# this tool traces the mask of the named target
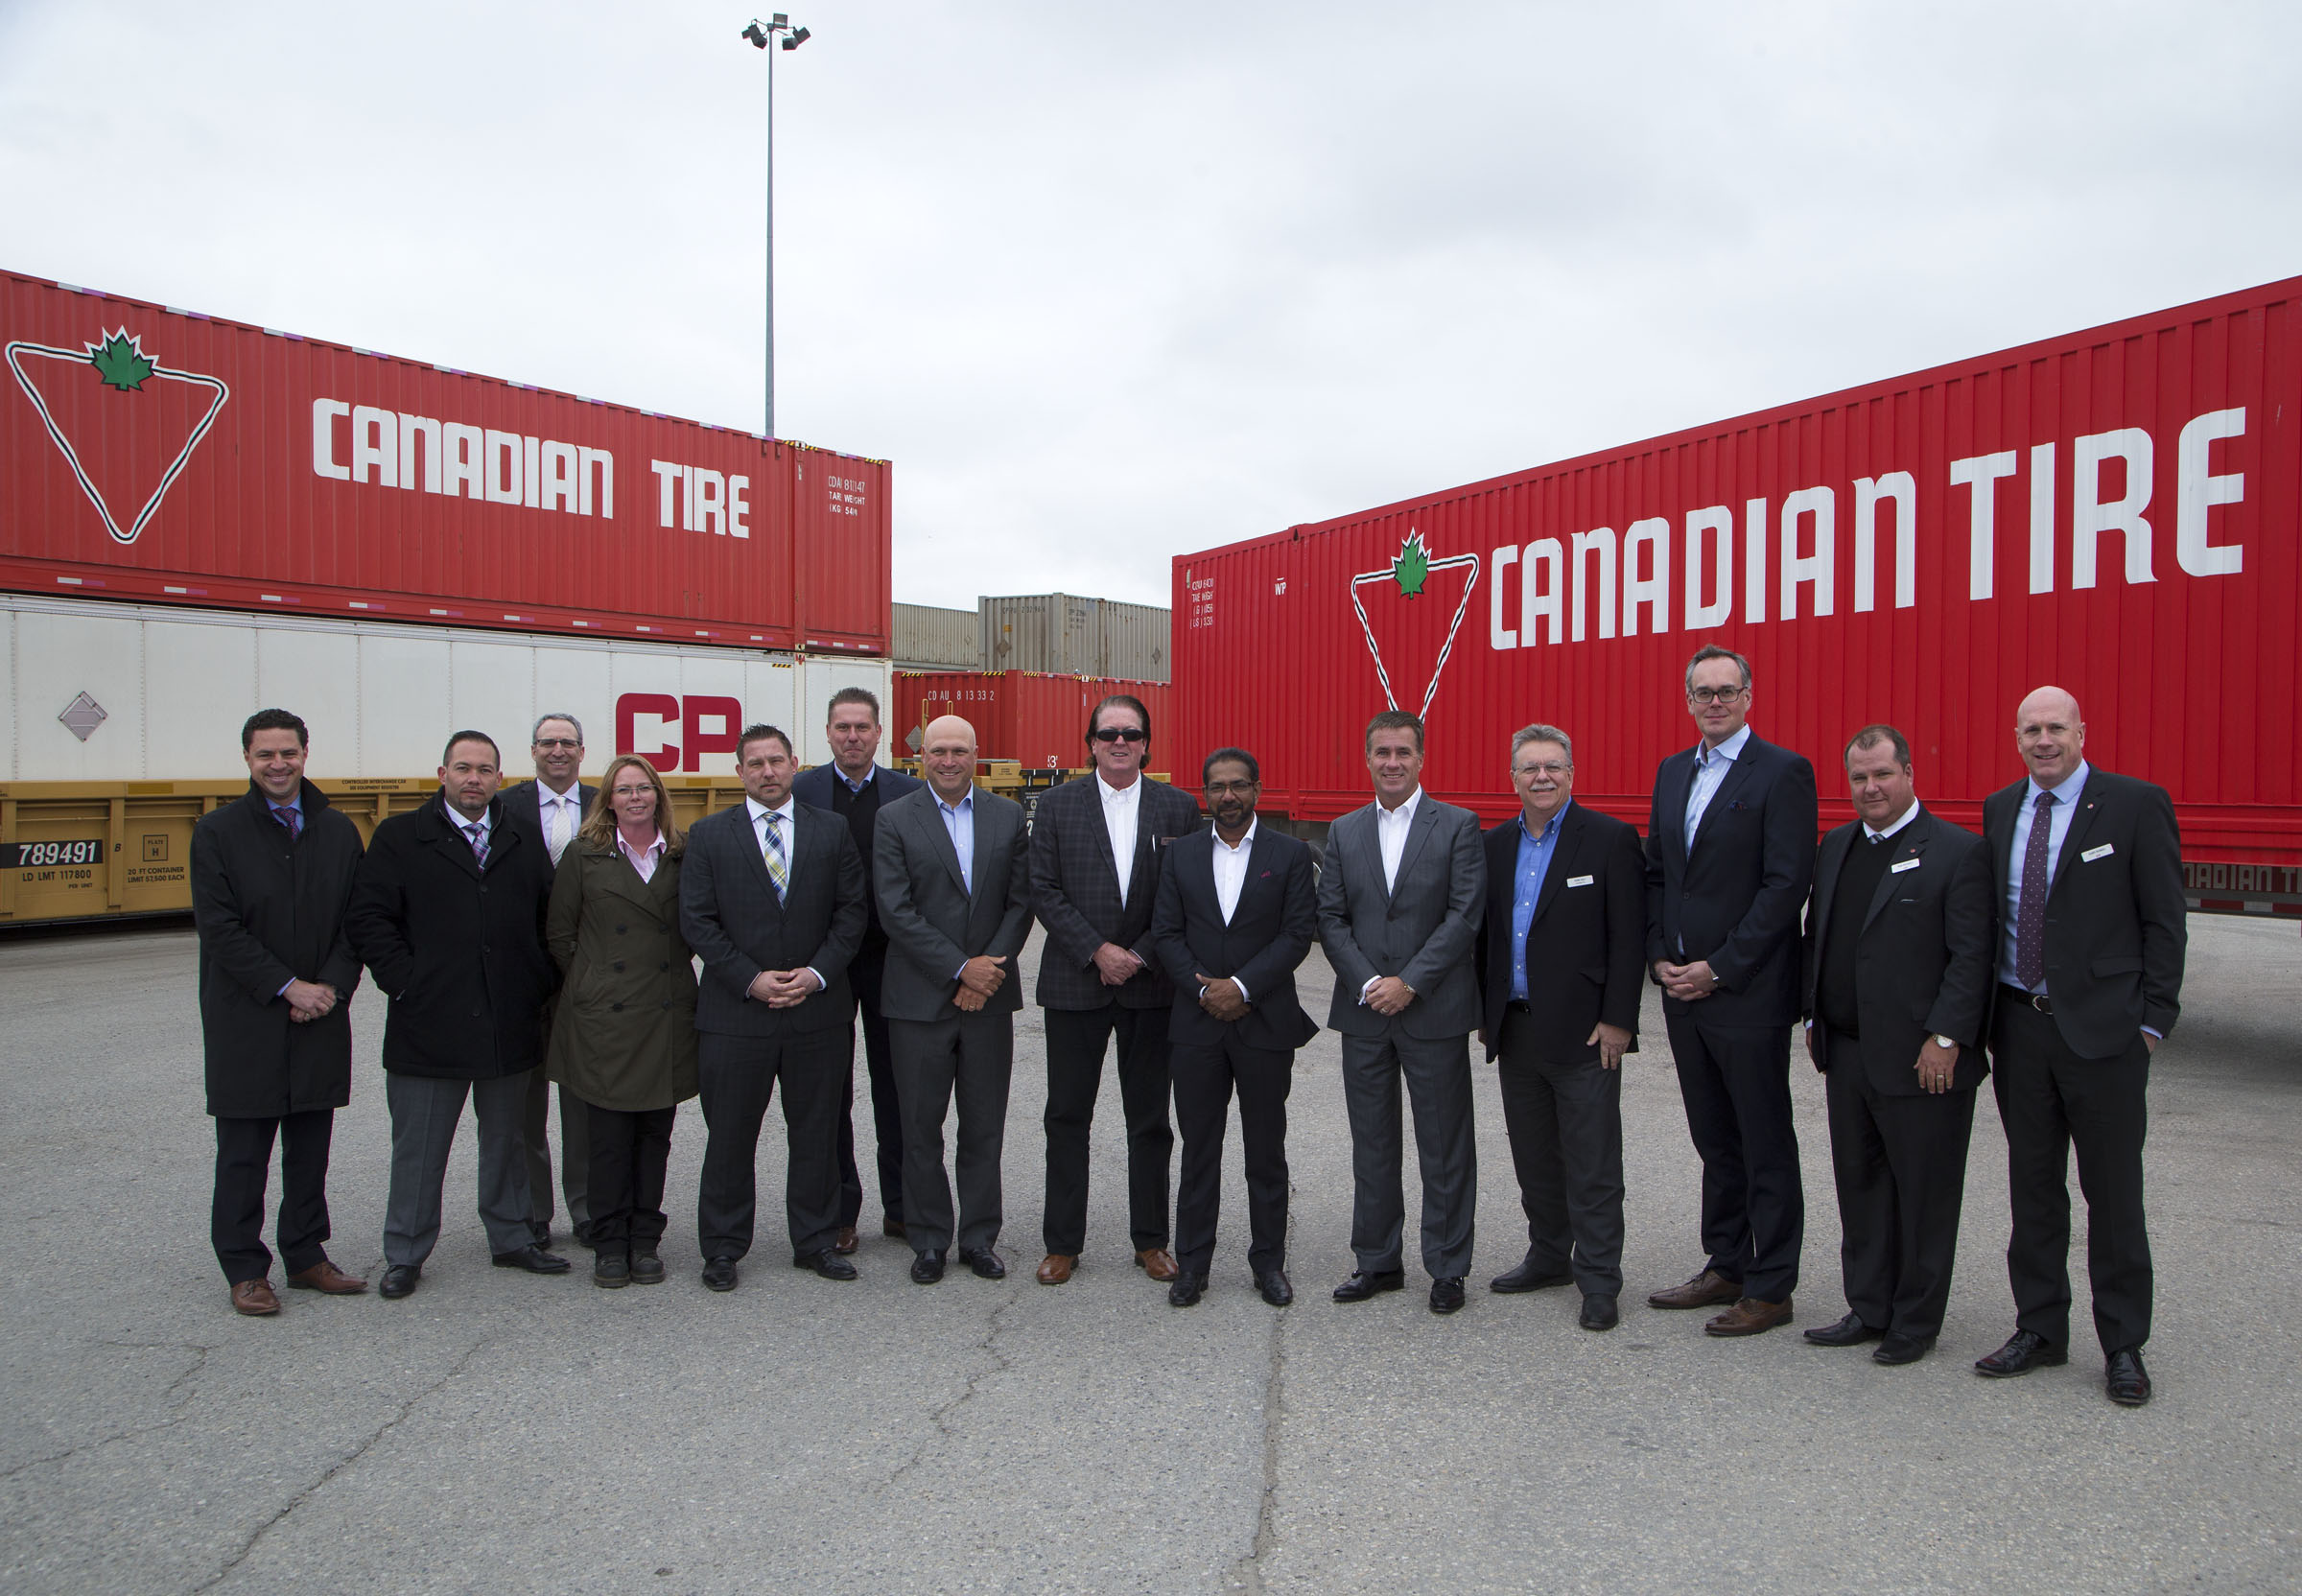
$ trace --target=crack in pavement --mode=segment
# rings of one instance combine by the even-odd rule
[[[959,1393],[936,1409],[928,1418],[932,1430],[917,1448],[881,1482],[877,1490],[884,1496],[907,1474],[922,1464],[940,1439],[955,1439],[959,1433],[951,1416],[975,1397],[985,1381],[1011,1369],[1012,1361],[995,1345],[1004,1330],[1003,1318],[1022,1299],[1022,1287],[1011,1287],[1005,1300],[990,1314],[985,1332],[974,1349],[989,1356],[991,1364],[970,1375]]]
[[[1271,1333],[1271,1349],[1263,1400],[1262,1481],[1253,1539],[1247,1553],[1233,1563],[1228,1575],[1232,1589],[1258,1593],[1264,1590],[1262,1573],[1264,1560],[1277,1549],[1278,1534],[1276,1522],[1280,1433],[1283,1420],[1286,1364],[1285,1328],[1288,1315],[1283,1311],[1275,1314]],[[1292,1256],[1295,1227],[1293,1208],[1290,1204],[1285,1240],[1286,1256]]]
[[[347,1467],[358,1462],[424,1401],[460,1376],[487,1342],[484,1338],[472,1344],[444,1374],[403,1401],[397,1410],[356,1447],[326,1469],[250,1534],[236,1552],[224,1561],[215,1575],[194,1589],[194,1595],[211,1589],[223,1582],[251,1554],[262,1540],[307,1500]]]
[[[82,1452],[175,1427],[192,1417],[188,1412],[178,1412],[169,1418],[153,1422],[141,1423],[78,1443],[0,1470],[0,1481],[9,1480],[29,1469],[63,1462]],[[162,1402],[176,1401],[182,1387],[204,1369],[205,1361],[219,1348],[206,1344],[167,1342],[150,1343],[106,1340],[95,1345],[125,1350],[190,1352],[194,1355],[186,1368],[166,1386],[158,1398]]]

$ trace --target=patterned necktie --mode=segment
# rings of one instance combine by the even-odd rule
[[[489,851],[486,829],[478,823],[472,823],[463,828],[469,838],[478,862],[484,869]]]
[[[550,813],[547,822],[547,840],[548,850],[554,864],[558,863],[570,839],[568,835],[564,802],[554,801],[549,806]]]
[[[300,833],[300,812],[293,806],[272,806],[271,810],[275,818],[287,831],[292,841]]]
[[[2025,853],[2022,887],[2017,911],[2015,974],[2017,984],[2034,991],[2046,981],[2043,941],[2046,904],[2052,884],[2050,860],[2051,814],[2055,799],[2052,792],[2041,792],[2036,801]]]
[[[785,900],[788,880],[788,869],[786,857],[786,848],[780,830],[783,817],[780,811],[771,810],[766,813],[764,860],[780,904]]]

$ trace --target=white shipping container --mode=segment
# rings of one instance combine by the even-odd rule
[[[0,595],[0,781],[209,780],[241,776],[239,727],[255,709],[278,706],[303,716],[311,730],[313,777],[424,779],[435,771],[446,736],[462,728],[484,731],[503,747],[507,776],[527,776],[532,721],[546,712],[575,714],[586,732],[585,774],[597,776],[619,752],[638,750],[669,774],[733,775],[733,737],[752,720],[785,729],[805,763],[828,763],[824,712],[834,690],[859,685],[887,704],[890,676],[884,661],[319,619]]]

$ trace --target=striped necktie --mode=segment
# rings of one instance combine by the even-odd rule
[[[469,838],[479,865],[483,869],[487,860],[489,850],[486,828],[477,823],[472,823],[462,828]]]
[[[784,818],[779,810],[769,810],[765,815],[765,841],[763,851],[764,861],[780,904],[785,901],[788,880],[788,867],[786,855],[786,845],[779,828]]]
[[[300,833],[300,813],[294,806],[272,806],[272,812],[277,820],[287,831],[292,841]]]

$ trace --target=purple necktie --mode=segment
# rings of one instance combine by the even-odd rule
[[[2023,880],[2017,912],[2015,973],[2017,984],[2033,991],[2044,984],[2046,973],[2043,946],[2046,903],[2052,886],[2050,858],[2051,812],[2055,800],[2054,793],[2041,791],[2035,802],[2032,821],[2025,852]]]
[[[487,830],[483,827],[476,823],[463,828],[470,839],[478,863],[484,868],[488,854]]]
[[[293,806],[272,806],[272,812],[279,823],[285,827],[293,840],[300,833],[300,812]]]

